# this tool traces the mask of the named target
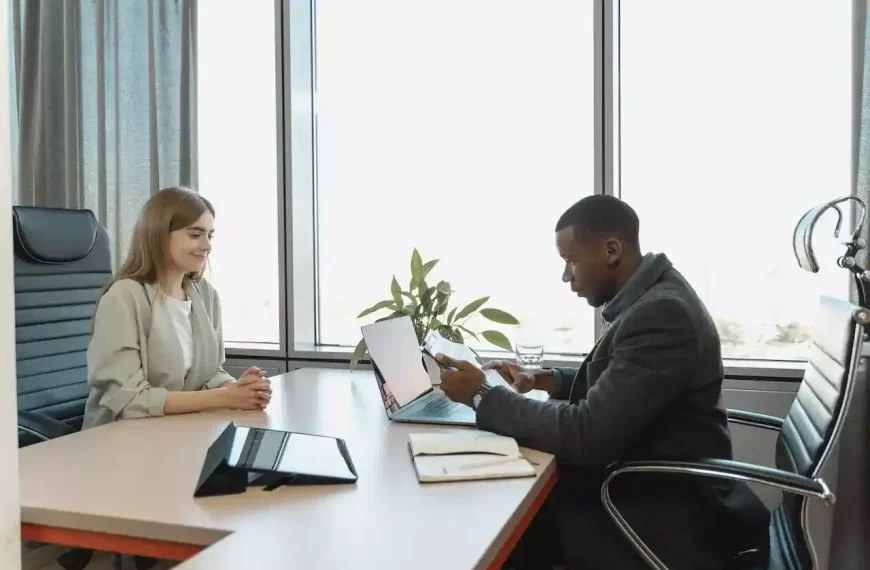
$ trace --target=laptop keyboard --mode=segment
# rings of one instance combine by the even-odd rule
[[[457,404],[449,399],[445,396],[441,395],[438,397],[434,397],[429,399],[422,409],[423,412],[432,417],[448,417]]]

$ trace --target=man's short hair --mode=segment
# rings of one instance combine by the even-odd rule
[[[639,219],[634,210],[626,203],[616,197],[605,195],[592,195],[580,200],[563,213],[556,225],[557,232],[569,227],[573,228],[575,237],[586,235],[604,238],[614,237],[630,245],[639,246]]]

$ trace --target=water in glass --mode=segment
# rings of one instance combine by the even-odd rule
[[[537,369],[542,368],[543,364],[544,347],[540,344],[517,344],[515,348],[517,365],[527,369]]]

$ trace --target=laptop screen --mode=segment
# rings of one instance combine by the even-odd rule
[[[398,317],[373,323],[362,327],[362,333],[367,345],[369,354],[384,380],[384,392],[391,394],[400,409],[432,388],[430,378],[422,363],[422,356],[411,319],[407,317]]]

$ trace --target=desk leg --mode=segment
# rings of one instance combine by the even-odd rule
[[[205,546],[163,541],[135,538],[126,536],[103,533],[27,524],[21,524],[21,539],[45,543],[106,552],[132,555],[177,561],[187,560],[203,550]]]
[[[520,520],[513,531],[488,567],[488,570],[500,570],[528,527],[555,486],[557,479],[557,471],[554,469],[553,473],[544,485],[541,491],[535,498],[527,511]]]

